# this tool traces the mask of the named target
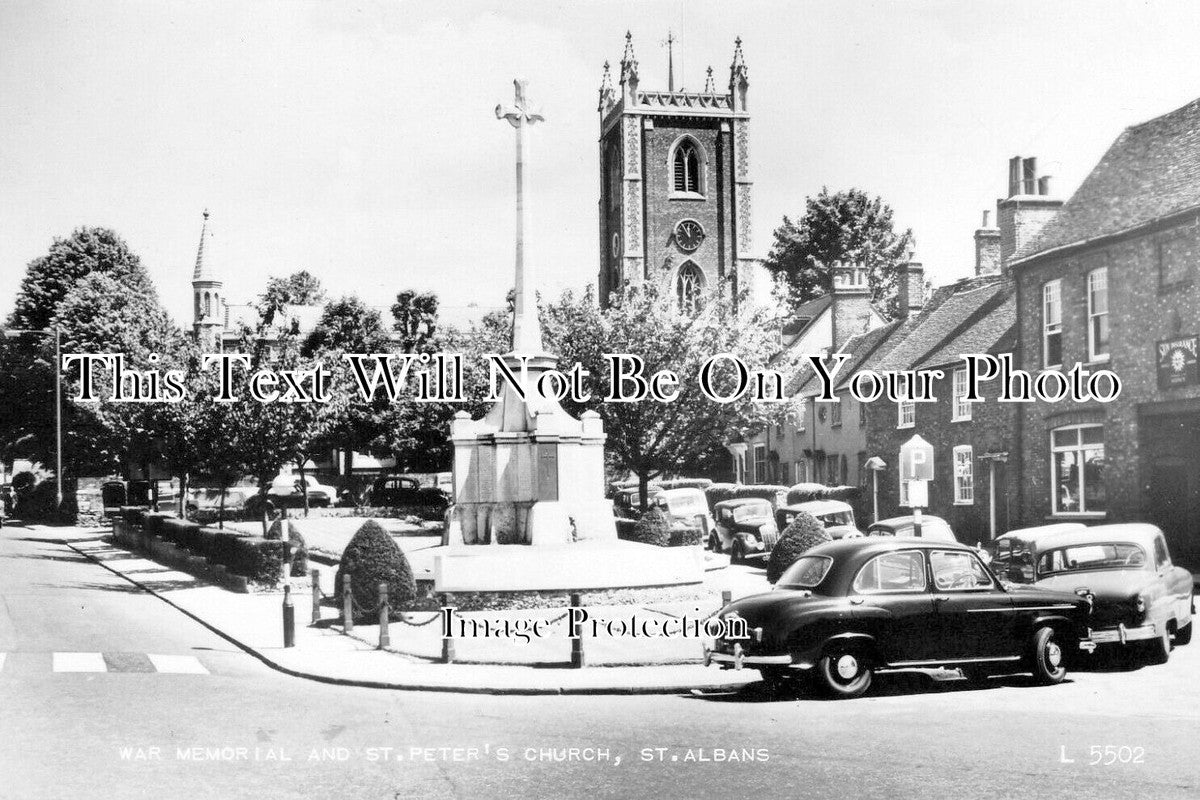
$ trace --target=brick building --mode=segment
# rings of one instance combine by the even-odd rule
[[[1016,279],[1018,315],[1017,365],[1031,371],[1046,368],[1070,369],[1075,363],[1113,370],[1123,382],[1122,394],[1112,403],[1059,404],[1037,403],[1021,407],[1021,479],[1018,491],[1020,515],[1025,523],[1069,519],[1089,521],[1149,520],[1163,527],[1177,561],[1200,567],[1200,374],[1196,365],[1200,332],[1200,287],[1196,268],[1200,253],[1200,105],[1199,101],[1124,131],[1061,210],[1050,221],[1032,220],[1036,232],[1007,242]],[[1013,172],[1025,180],[1030,168],[1013,164]]]

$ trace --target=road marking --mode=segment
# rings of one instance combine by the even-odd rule
[[[0,671],[3,670],[6,658],[6,653],[0,652]]]
[[[101,653],[76,653],[54,652],[53,657],[53,672],[107,672],[107,666]]]
[[[103,653],[110,672],[135,673],[155,673],[155,668],[146,655],[141,653]]]
[[[146,654],[158,673],[210,674],[196,657],[184,655],[166,655]]]

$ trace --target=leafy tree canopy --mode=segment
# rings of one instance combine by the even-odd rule
[[[778,291],[792,308],[832,291],[835,265],[859,265],[865,269],[873,301],[890,316],[896,315],[897,268],[907,260],[915,245],[911,229],[900,232],[895,231],[892,209],[877,196],[873,198],[859,188],[831,193],[824,187],[818,195],[807,199],[804,215],[796,222],[786,217],[774,233],[774,244],[764,266],[775,276]]]
[[[273,277],[268,280],[266,289],[259,299],[259,313],[268,325],[272,324],[275,317],[290,305],[308,306],[321,304],[325,298],[325,293],[318,278],[304,269],[284,278]]]

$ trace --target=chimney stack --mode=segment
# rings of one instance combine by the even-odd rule
[[[1014,256],[1030,243],[1057,214],[1063,204],[1063,200],[1050,198],[1050,177],[1046,176],[1038,178],[1036,158],[1015,156],[1009,161],[1009,197],[997,201],[997,220],[999,232],[999,264],[1001,273],[1008,277],[1009,265]],[[979,249],[979,234],[977,230],[977,272],[982,262],[978,259]]]
[[[871,297],[865,269],[861,265],[837,263],[833,268],[832,305],[832,340],[835,348],[843,345],[850,337],[865,332],[870,324],[872,315]]]
[[[1001,260],[1001,234],[1000,230],[990,225],[990,214],[989,210],[984,210],[981,227],[974,232],[975,249],[975,272],[976,276],[999,273]]]
[[[905,318],[917,314],[923,306],[925,289],[923,267],[921,263],[910,261],[899,266],[898,275],[898,290],[897,295],[898,317]]]

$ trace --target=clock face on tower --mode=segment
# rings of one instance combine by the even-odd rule
[[[676,225],[675,232],[676,243],[684,251],[691,252],[697,249],[704,240],[705,234],[701,225],[694,220],[682,220]]]

